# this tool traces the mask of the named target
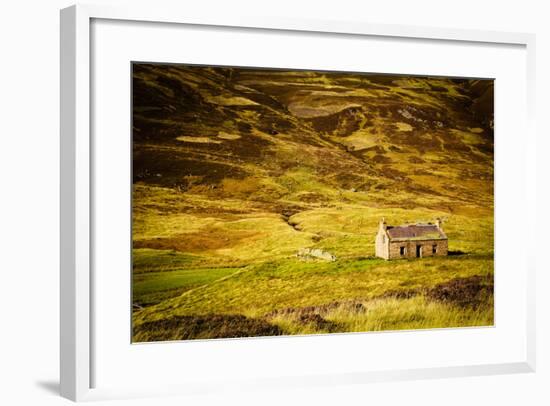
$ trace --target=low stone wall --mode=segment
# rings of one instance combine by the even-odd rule
[[[296,256],[303,259],[319,259],[327,261],[331,261],[331,262],[336,260],[336,256],[326,251],[320,249],[310,248],[300,248]]]

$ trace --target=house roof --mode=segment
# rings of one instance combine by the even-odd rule
[[[387,233],[390,240],[420,240],[443,239],[447,239],[445,234],[437,225],[431,224],[413,224],[415,225],[394,226],[387,226]]]

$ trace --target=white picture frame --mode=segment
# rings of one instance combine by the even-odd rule
[[[90,88],[93,84],[91,77],[91,25],[93,20],[113,20],[131,22],[167,23],[211,27],[237,27],[266,30],[282,30],[288,32],[313,32],[321,34],[347,34],[360,36],[421,39],[447,41],[466,45],[470,43],[511,44],[525,47],[527,58],[527,107],[525,140],[529,163],[525,172],[526,192],[531,212],[535,210],[535,170],[534,91],[535,83],[534,60],[535,38],[532,34],[361,23],[352,22],[273,18],[231,19],[213,15],[208,17],[190,16],[184,6],[170,10],[147,7],[114,8],[103,6],[77,5],[61,10],[61,258],[60,293],[61,350],[60,379],[62,396],[77,401],[102,397],[141,395],[142,392],[123,389],[115,393],[94,389],[90,371],[95,361],[91,339],[94,327],[91,315],[93,282],[91,276],[92,246],[91,233],[94,228],[91,203],[92,199]],[[533,253],[527,253],[524,263],[528,291],[526,295],[525,357],[521,362],[424,368],[399,369],[386,371],[371,371],[342,374],[305,376],[298,380],[289,376],[278,380],[266,381],[266,385],[309,385],[368,382],[386,380],[414,379],[526,372],[535,371],[535,259]],[[170,390],[174,393],[187,393],[185,382]],[[529,223],[530,230],[534,230],[534,224]],[[159,388],[159,392],[165,392],[166,388]]]

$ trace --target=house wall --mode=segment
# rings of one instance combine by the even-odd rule
[[[388,259],[409,258],[416,258],[416,247],[421,245],[422,249],[421,254],[422,257],[440,256],[446,256],[448,253],[448,240],[409,240],[405,241],[393,241],[389,243],[389,250]],[[404,256],[400,254],[401,247],[405,248]],[[433,246],[436,245],[436,254],[433,253]]]
[[[375,255],[380,258],[389,259],[389,251],[388,246],[389,242],[387,237],[386,234],[385,229],[381,228],[380,228],[377,234],[375,241]]]

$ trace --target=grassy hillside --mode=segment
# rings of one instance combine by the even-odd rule
[[[295,71],[284,71],[137,64],[133,65],[133,341],[161,340],[485,325],[493,324],[493,148],[492,81]],[[380,217],[394,224],[442,219],[449,240],[450,257],[386,262],[374,258],[374,239]],[[336,262],[300,258],[295,255],[302,248],[319,248],[336,256]]]

